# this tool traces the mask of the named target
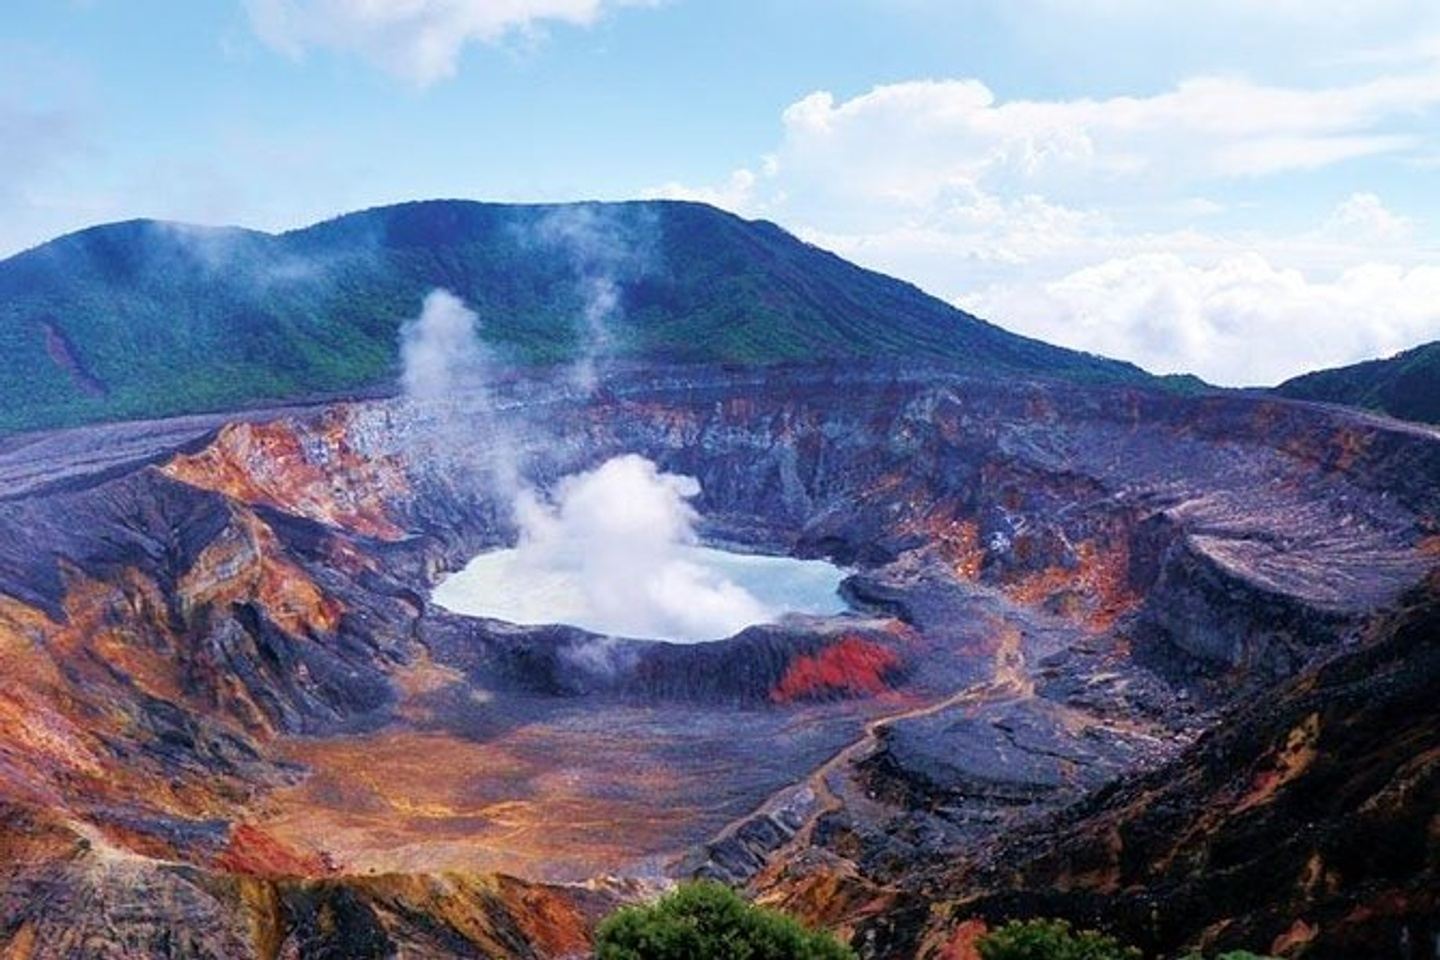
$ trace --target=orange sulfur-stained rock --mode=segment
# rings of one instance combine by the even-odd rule
[[[960,924],[935,956],[934,960],[981,960],[979,949],[979,940],[987,931],[987,925],[983,920],[971,919]]]
[[[842,639],[814,654],[797,657],[771,693],[771,700],[780,703],[837,695],[854,696],[879,694],[888,689],[886,676],[901,665],[901,657],[890,648],[853,634],[847,634]]]
[[[320,877],[335,872],[335,866],[322,854],[298,849],[274,837],[257,825],[246,823],[233,825],[225,847],[214,861],[214,865],[225,872],[266,877]]]
[[[326,596],[298,566],[287,558],[270,528],[252,512],[237,507],[234,512],[234,522],[215,539],[181,581],[178,593],[188,610],[203,606],[250,600],[258,601],[273,622],[290,634],[297,636],[334,631],[343,610],[338,601]]]
[[[239,422],[224,426],[209,445],[196,453],[177,456],[162,468],[168,476],[199,488],[214,491],[243,503],[269,506],[355,533],[387,540],[399,539],[405,532],[387,516],[386,499],[402,495],[407,488],[402,472],[392,463],[367,460],[354,451],[345,434],[346,420],[338,414],[321,421],[317,430],[303,432],[292,421],[278,420],[261,423]]]

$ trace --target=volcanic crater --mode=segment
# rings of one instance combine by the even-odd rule
[[[692,367],[614,374],[594,396],[524,377],[432,403],[386,398],[36,434],[0,449],[0,704],[7,854],[16,866],[0,897],[4,927],[42,958],[90,941],[144,951],[180,941],[214,957],[343,948],[345,955],[560,956],[577,951],[599,913],[670,878],[715,876],[851,934],[867,956],[942,956],[953,930],[931,906],[945,890],[995,895],[1007,882],[985,875],[950,878],[953,863],[990,864],[1000,845],[1106,791],[1183,765],[1227,712],[1356,643],[1404,598],[1433,590],[1440,519],[1440,437],[1426,429],[1317,406],[1238,395],[1187,397],[1158,389],[975,377],[875,363],[751,370]],[[626,454],[697,481],[698,538],[737,551],[831,562],[845,569],[843,610],[756,624],[713,642],[678,644],[457,614],[432,601],[431,590],[478,554],[516,544],[516,521],[484,478],[500,424],[522,420],[515,456],[540,490]],[[1244,802],[1262,808],[1309,762],[1304,731]],[[1114,886],[1098,853],[1066,883],[1097,896]],[[1188,943],[1219,919],[1199,911],[1164,936]],[[1234,929],[1277,937],[1279,918],[1239,921]]]

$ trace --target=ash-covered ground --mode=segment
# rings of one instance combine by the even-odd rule
[[[561,956],[581,949],[596,915],[649,883],[696,874],[720,877],[853,935],[866,956],[942,955],[957,926],[931,906],[985,896],[993,915],[1015,879],[994,858],[1035,856],[1012,846],[1132,785],[1215,761],[1216,736],[1248,702],[1286,698],[1326,663],[1371,648],[1399,609],[1432,588],[1440,550],[1440,440],[1432,430],[1281,400],[970,378],[916,370],[804,368],[751,372],[694,368],[615,375],[592,394],[519,379],[480,394],[340,403],[230,417],[96,427],[31,438],[0,453],[0,777],[4,798],[0,925],[36,957],[72,955],[81,943],[121,957],[180,943],[188,956],[266,956],[328,948],[348,955]],[[514,544],[520,531],[508,497],[497,495],[495,450],[501,442],[536,491],[625,454],[697,481],[698,536],[708,543],[845,565],[848,611],[749,628],[716,643],[673,645],[459,616],[429,601],[433,584],[483,550]],[[1351,916],[1386,886],[1383,864],[1357,882],[1275,878],[1295,913],[1324,900],[1331,918],[1304,940],[1315,950],[1367,924],[1388,937],[1430,907],[1414,895],[1380,922]],[[1050,880],[1082,897],[1053,909],[1098,914],[1125,884],[1100,863]],[[1153,935],[1163,949],[1209,936],[1250,906],[1184,902],[1187,919]],[[1309,768],[1301,748],[1246,803],[1259,810]],[[1433,777],[1395,801],[1405,818],[1433,792]],[[1253,936],[1286,933],[1279,914],[1237,925]],[[1086,857],[1131,857],[1129,840]],[[1434,766],[1419,747],[1393,762]]]

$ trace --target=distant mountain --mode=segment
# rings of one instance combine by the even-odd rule
[[[514,364],[543,364],[573,358],[586,294],[601,279],[613,279],[622,309],[613,327],[613,357],[625,361],[762,364],[820,359],[901,358],[1002,374],[1116,382],[1148,380],[1135,366],[1059,348],[1008,333],[901,282],[852,265],[765,222],[747,221],[704,205],[670,202],[556,205],[504,205],[432,200],[373,209],[280,235],[135,220],[80,231],[0,262],[0,431],[228,408],[387,384],[395,376],[399,324],[417,313],[425,292],[440,285],[466,299],[481,315],[486,337]]]
[[[1308,374],[1287,381],[1276,388],[1276,392],[1287,397],[1344,404],[1375,410],[1402,419],[1440,424],[1440,340],[1415,348],[1392,357]]]

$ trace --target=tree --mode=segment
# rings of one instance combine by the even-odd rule
[[[683,885],[651,905],[623,907],[602,922],[597,932],[596,960],[792,960],[854,960],[854,954],[828,934],[812,931],[779,912],[749,904],[724,885],[710,881]]]
[[[1140,950],[1122,944],[1113,937],[1091,930],[1075,931],[1067,921],[1039,919],[1027,921],[1012,921],[980,938],[977,945],[982,960],[1140,960]]]

